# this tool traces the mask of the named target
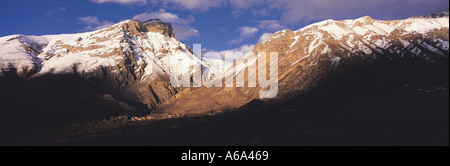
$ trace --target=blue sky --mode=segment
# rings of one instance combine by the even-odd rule
[[[327,19],[352,19],[367,15],[377,19],[399,19],[448,10],[449,0],[375,0],[371,1],[353,0],[228,0],[101,0],[1,0],[0,5],[0,36],[16,34],[39,35],[85,32],[108,26],[126,19],[134,18],[142,20],[157,17],[173,24],[176,37],[190,46],[194,43],[201,43],[203,48],[219,51],[237,49],[250,49],[265,34],[271,33],[284,29],[296,30],[315,22]]]

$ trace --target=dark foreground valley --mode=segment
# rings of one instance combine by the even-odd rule
[[[308,91],[284,100],[270,101],[254,100],[239,108],[225,109],[203,114],[187,114],[165,115],[155,113],[139,104],[128,102],[123,96],[102,90],[102,84],[71,75],[42,77],[28,80],[3,79],[2,91],[1,100],[3,104],[1,114],[1,135],[0,144],[5,145],[173,145],[342,145],[449,145],[449,120],[448,61],[444,61],[441,65],[427,66],[418,66],[408,69],[415,74],[407,76],[396,75],[405,72],[396,70],[397,64],[382,66],[392,75],[388,77],[371,66],[346,71],[331,77],[329,80]],[[426,73],[437,73],[432,75]]]

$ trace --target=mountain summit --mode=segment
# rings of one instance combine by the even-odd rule
[[[165,23],[163,22],[159,19],[152,19],[142,22],[135,20],[130,20],[127,22],[121,25],[123,29],[131,33],[137,34],[141,34],[147,32],[152,32],[159,33],[171,38],[176,36],[175,35],[172,26],[170,23]]]

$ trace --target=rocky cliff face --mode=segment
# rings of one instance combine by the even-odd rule
[[[153,19],[142,22],[141,22],[133,20],[126,24],[122,24],[121,27],[126,31],[137,35],[140,34],[144,34],[147,32],[153,32],[162,34],[170,38],[175,38],[174,32],[172,27],[170,23],[165,23],[158,19]],[[143,37],[147,37],[144,35],[140,36]]]
[[[210,66],[193,55],[189,47],[176,39],[171,24],[162,22],[158,18],[144,22],[133,20],[124,21],[110,27],[92,32],[73,34],[38,36],[13,35],[0,38],[0,69],[3,75],[6,74],[23,79],[27,79],[51,75],[73,74],[81,76],[86,79],[104,83],[105,90],[115,94],[121,98],[134,102],[146,104],[150,108],[154,108],[176,94],[179,90],[170,84],[169,76],[177,74],[182,75],[190,75],[200,71],[184,72],[193,67],[182,63],[201,64],[206,70]]]
[[[296,31],[284,30],[277,32],[261,43],[258,43],[253,51],[256,54],[263,52],[278,52],[278,71],[279,91],[277,97],[270,101],[288,100],[334,79],[349,79],[341,82],[347,82],[349,91],[353,91],[350,86],[355,85],[366,87],[387,86],[395,84],[399,86],[419,80],[439,80],[439,84],[448,86],[448,77],[445,77],[445,71],[448,67],[449,43],[449,15],[444,13],[431,17],[416,17],[403,20],[376,20],[367,16],[352,20],[327,20],[307,26]],[[162,111],[181,113],[186,112],[200,112],[224,109],[228,107],[239,107],[246,103],[259,98],[259,92],[264,88],[257,87],[253,88],[222,88],[196,89],[159,110]],[[256,57],[247,59],[253,65],[265,65],[269,66],[268,62],[264,64],[258,64]],[[237,69],[242,69],[245,64],[235,64]],[[208,98],[210,102],[206,101],[198,102],[202,98]],[[244,81],[246,86],[248,82],[246,77]],[[350,76],[342,73],[353,73]],[[246,70],[238,70],[237,74]],[[231,70],[227,74],[233,74]],[[427,77],[435,75],[435,78]]]
[[[375,20],[369,17],[364,17],[354,20],[342,20],[340,21],[328,20],[305,27],[296,31],[285,30],[276,33],[264,42],[260,43],[256,46],[254,51],[259,52],[279,52],[279,78],[281,87],[293,87],[289,89],[280,88],[281,94],[287,93],[294,90],[304,90],[320,80],[323,80],[327,73],[331,73],[343,67],[347,67],[383,61],[387,63],[390,61],[421,61],[425,63],[434,63],[442,60],[442,58],[448,59],[449,43],[449,37],[448,16],[436,18],[411,18],[403,20],[397,20],[387,21]]]

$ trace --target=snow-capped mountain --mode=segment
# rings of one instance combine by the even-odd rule
[[[383,75],[379,80],[388,79],[385,75],[398,75],[395,79],[411,80],[416,75],[419,80],[418,73],[431,71],[428,67],[421,68],[423,63],[429,66],[448,66],[449,46],[449,20],[448,11],[430,17],[414,17],[402,20],[375,20],[368,16],[350,20],[327,20],[310,25],[295,31],[289,30],[278,31],[262,42],[257,44],[253,52],[257,55],[261,52],[278,52],[278,72],[279,90],[276,100],[297,96],[323,83],[337,75],[348,72],[369,70],[361,79],[375,73],[373,77]],[[192,110],[189,103],[195,103],[198,98],[211,98],[212,102],[202,102],[195,105],[196,110],[215,110],[230,106],[239,107],[259,97],[260,90],[265,88],[257,87],[255,88],[225,88],[199,89],[179,99],[170,107],[177,112],[182,112],[186,110]],[[249,54],[243,56],[247,63],[236,64],[237,73],[244,72],[246,65],[257,65],[257,59]],[[227,76],[235,74],[231,69],[226,72]],[[346,80],[349,85],[358,80]],[[248,81],[246,77],[243,81],[247,86]],[[438,75],[435,73],[427,73],[426,75]],[[371,69],[364,69],[371,65]]]
[[[51,73],[57,74],[70,73],[74,72],[72,68],[76,67],[78,73],[84,73],[88,75],[101,67],[112,67],[112,72],[116,72],[124,68],[130,68],[130,70],[146,79],[150,79],[156,75],[175,74],[181,74],[190,66],[178,64],[180,59],[189,60],[184,62],[189,62],[193,64],[198,64],[207,65],[193,55],[187,46],[183,43],[175,39],[174,33],[170,24],[153,20],[145,22],[141,22],[134,20],[127,20],[116,24],[108,28],[86,33],[57,35],[35,36],[13,35],[0,38],[0,56],[1,61],[0,66],[1,70],[8,70],[12,67],[16,68],[19,75],[36,75]]]
[[[109,144],[108,140],[123,139],[132,144],[127,138],[134,137],[139,141],[159,141],[176,136],[182,138],[192,131],[193,135],[207,131],[214,131],[211,135],[200,134],[194,142],[209,139],[212,134],[221,141],[230,134],[242,136],[241,142],[234,139],[230,141],[239,144],[253,140],[270,140],[276,137],[284,137],[293,140],[304,138],[310,141],[329,136],[322,134],[328,132],[331,140],[340,140],[370,138],[377,139],[375,130],[382,130],[389,141],[393,134],[402,134],[400,142],[421,134],[414,130],[421,129],[425,134],[436,129],[445,134],[444,126],[448,126],[448,102],[449,76],[449,12],[434,14],[400,20],[376,20],[367,16],[349,20],[325,20],[294,31],[286,29],[277,32],[255,46],[254,50],[233,62],[226,62],[219,59],[199,59],[188,46],[176,39],[171,25],[156,19],[145,21],[127,20],[97,31],[73,34],[35,36],[15,35],[0,37],[0,125],[4,126],[3,131],[12,136],[0,136],[0,143],[23,139],[27,143],[32,140],[48,142],[47,136],[63,142],[72,139],[90,142],[97,134],[98,141]],[[259,76],[259,71],[245,69],[263,65],[271,67],[272,61],[259,61],[258,57],[271,52],[278,52],[277,70],[268,70],[270,75],[278,75],[276,97],[268,99],[260,98],[260,91],[270,89],[257,83],[256,87],[249,86],[249,75]],[[194,82],[198,72],[203,72],[213,82],[235,76],[235,84],[244,83],[244,87],[173,87],[169,76],[182,75],[190,77],[190,82]],[[214,117],[189,117],[197,115],[214,115],[222,112],[228,112]],[[361,131],[368,133],[353,137],[344,135]],[[403,135],[403,130],[410,130],[414,135]],[[237,75],[244,75],[244,79],[236,79]],[[169,120],[160,120],[166,118],[178,118]],[[430,140],[435,140],[432,134]]]
[[[412,56],[423,57],[429,59],[431,55],[425,53],[432,52],[438,55],[447,56],[449,47],[448,38],[445,34],[449,26],[448,16],[436,18],[411,18],[404,20],[396,20],[390,21],[374,20],[368,16],[354,20],[344,20],[338,21],[332,20],[328,20],[313,24],[296,31],[284,30],[276,33],[258,46],[257,51],[279,40],[290,43],[289,47],[283,48],[287,51],[281,53],[286,54],[295,53],[302,58],[308,58],[302,55],[308,56],[326,54],[332,56],[338,56],[343,52],[347,52],[352,54],[365,55],[376,57],[377,53],[383,55],[385,51],[398,54],[401,58],[409,54]],[[294,65],[299,61],[296,61],[290,65]]]
[[[412,58],[431,63],[442,58],[448,58],[449,52],[449,19],[448,14],[442,17],[432,18],[410,18],[403,20],[375,20],[367,16],[352,20],[327,20],[307,26],[301,29],[295,31],[287,30],[279,31],[263,42],[258,44],[255,48],[254,52],[279,52],[279,70],[280,80],[289,79],[285,81],[281,81],[280,86],[287,84],[296,85],[292,83],[298,82],[303,87],[311,86],[311,82],[302,82],[299,79],[289,78],[290,74],[296,77],[303,74],[310,69],[332,70],[342,63],[342,65],[353,65],[356,63],[365,63],[379,59],[396,60],[408,60]],[[308,75],[317,75],[317,71]]]
[[[106,82],[122,89],[133,90],[138,99],[134,99],[153,107],[176,93],[176,89],[169,84],[169,76],[184,75],[190,76],[197,71],[192,65],[201,65],[210,78],[221,76],[214,73],[217,69],[193,55],[189,47],[176,39],[171,24],[162,22],[158,18],[143,22],[132,20],[126,20],[106,28],[91,32],[71,34],[36,36],[13,35],[0,38],[0,70],[2,74],[8,73],[21,78],[37,77],[45,75],[72,74],[82,75],[87,78],[102,78]]]
[[[232,64],[221,60],[209,59],[202,60],[194,56],[190,48],[175,38],[171,25],[155,19],[144,22],[133,20],[124,21],[107,28],[91,32],[73,34],[35,36],[13,35],[0,38],[0,69],[5,74],[15,75],[21,78],[33,78],[53,74],[77,74],[86,79],[94,79],[102,81],[112,93],[123,95],[126,100],[146,105],[150,108],[156,108],[161,104],[168,104],[158,111],[179,113],[194,112],[204,112],[231,107],[238,107],[258,98],[263,87],[229,88],[175,88],[170,84],[169,76],[182,74],[192,76],[197,72],[206,72],[210,79],[223,79],[223,77],[245,72],[245,65],[257,65],[256,57],[243,56],[247,63],[235,64],[240,61],[234,62],[236,73],[231,68]],[[359,70],[361,66],[374,66],[385,69],[379,73],[389,74],[398,70],[404,75],[410,75],[415,71],[413,63],[417,62],[439,66],[449,58],[449,20],[448,11],[443,13],[420,17],[414,17],[402,20],[376,20],[367,16],[352,20],[327,20],[310,25],[295,31],[289,30],[278,31],[264,41],[257,44],[253,51],[257,56],[259,52],[278,52],[278,99],[295,96],[311,89],[345,70],[351,71]],[[185,64],[199,64],[203,67],[198,71]],[[228,69],[223,76],[218,66],[223,66]],[[395,63],[406,63],[407,65],[391,66]],[[247,78],[239,80],[247,85],[248,81]],[[404,68],[412,70],[403,73]]]

